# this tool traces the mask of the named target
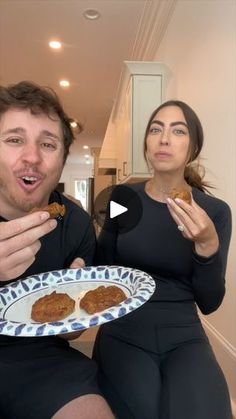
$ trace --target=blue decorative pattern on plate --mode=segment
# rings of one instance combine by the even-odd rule
[[[82,330],[114,320],[129,313],[144,304],[153,295],[155,288],[155,283],[151,276],[146,273],[139,270],[117,266],[100,266],[96,267],[87,267],[80,269],[66,269],[57,271],[53,271],[31,276],[4,287],[0,288],[0,334],[12,336],[44,336],[62,334]],[[59,321],[48,323],[36,323],[31,318],[31,310],[34,302],[45,295],[49,294],[54,291],[66,293],[76,301],[75,311],[71,315],[64,319]],[[90,315],[79,307],[79,301],[86,292],[102,285],[106,286],[115,285],[119,287],[123,290],[127,297],[122,303],[100,312]]]

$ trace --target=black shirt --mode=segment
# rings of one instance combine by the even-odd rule
[[[156,280],[158,285],[151,301],[195,301],[200,309],[205,315],[217,309],[222,302],[225,292],[225,275],[228,250],[231,233],[231,212],[229,206],[223,201],[193,188],[193,197],[197,204],[205,210],[213,222],[218,233],[220,245],[218,252],[210,257],[201,257],[195,253],[193,242],[184,238],[178,229],[165,203],[158,202],[149,197],[144,190],[145,183],[129,185],[140,197],[143,208],[142,218],[136,227],[126,233],[123,221],[126,217],[117,217],[111,220],[107,216],[106,227],[110,224],[109,229],[103,229],[98,240],[98,247],[96,262],[100,264],[113,264],[127,266],[145,271],[151,275]],[[113,192],[111,199],[118,202],[121,191],[118,186]]]
[[[64,204],[66,208],[66,212],[62,219],[58,221],[57,227],[51,232],[40,239],[41,243],[41,247],[34,262],[20,277],[23,278],[32,275],[53,270],[67,269],[76,257],[80,257],[84,259],[86,265],[92,265],[96,244],[96,239],[94,229],[89,215],[81,208],[67,198],[56,191],[51,194],[49,203],[56,202],[60,204]],[[0,345],[8,344],[13,342],[17,344],[27,342],[36,338],[20,338],[4,336],[0,336]],[[1,281],[0,286],[4,286],[21,278],[15,278],[9,281]],[[0,221],[8,221],[1,217],[0,215]]]
[[[70,265],[76,257],[80,257],[84,259],[86,265],[91,265],[93,260],[96,240],[93,226],[91,222],[90,217],[83,209],[55,190],[50,197],[49,203],[56,202],[60,204],[64,204],[66,208],[65,216],[60,220],[58,220],[58,225],[54,230],[41,238],[41,247],[34,262],[21,276],[21,278],[48,271],[69,268]],[[10,281],[1,281],[0,286],[13,282],[20,278],[16,278]],[[6,221],[4,218],[0,216],[0,221]]]

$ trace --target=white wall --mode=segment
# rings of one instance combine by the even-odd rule
[[[64,182],[65,184],[65,193],[69,194],[70,195],[75,196],[74,183],[75,180],[86,179],[93,176],[93,166],[89,165],[66,163],[63,170],[60,180],[60,182]]]
[[[223,304],[219,310],[206,318],[206,328],[228,379],[232,397],[236,402],[236,329],[235,325],[236,317],[236,261],[235,257],[236,239],[235,217],[236,207],[236,95],[236,0],[178,0],[175,10],[165,35],[154,59],[164,62],[169,68],[172,74],[167,90],[166,99],[176,98],[185,101],[193,107],[199,116],[204,128],[205,136],[205,144],[202,155],[205,159],[203,162],[207,169],[207,178],[218,188],[212,193],[228,202],[232,210],[234,225],[227,274],[227,294]],[[229,364],[235,370],[230,372]]]
[[[101,140],[97,137],[92,135],[92,134],[88,136],[86,132],[82,132],[75,136],[75,140],[71,145],[69,154],[67,158],[66,163],[63,170],[60,181],[65,183],[65,192],[70,195],[74,196],[74,181],[76,180],[87,179],[94,176],[94,169],[92,151],[92,147],[99,147]],[[89,154],[89,163],[91,164],[86,164],[85,154]],[[87,145],[85,144],[89,144],[89,149],[83,149],[83,145]]]

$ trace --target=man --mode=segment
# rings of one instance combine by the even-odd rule
[[[0,287],[20,278],[46,271],[81,266],[84,260],[87,265],[92,264],[95,245],[95,237],[93,228],[88,214],[64,196],[54,190],[58,182],[73,139],[73,135],[68,118],[54,92],[29,82],[22,82],[5,88],[0,86]],[[4,419],[75,419],[113,419],[112,412],[101,395],[96,383],[96,367],[94,362],[70,347],[67,341],[61,337],[50,336],[29,338],[4,336],[0,335],[0,417]],[[55,201],[66,206],[66,213],[62,220],[49,219],[49,213],[44,211],[29,213],[32,208],[45,206]]]

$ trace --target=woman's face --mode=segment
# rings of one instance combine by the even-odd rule
[[[190,152],[190,139],[188,127],[182,110],[177,106],[167,106],[158,111],[152,120],[146,140],[146,156],[148,161],[151,165],[155,172],[167,172],[175,174],[179,173],[183,173],[186,165],[189,160]]]

